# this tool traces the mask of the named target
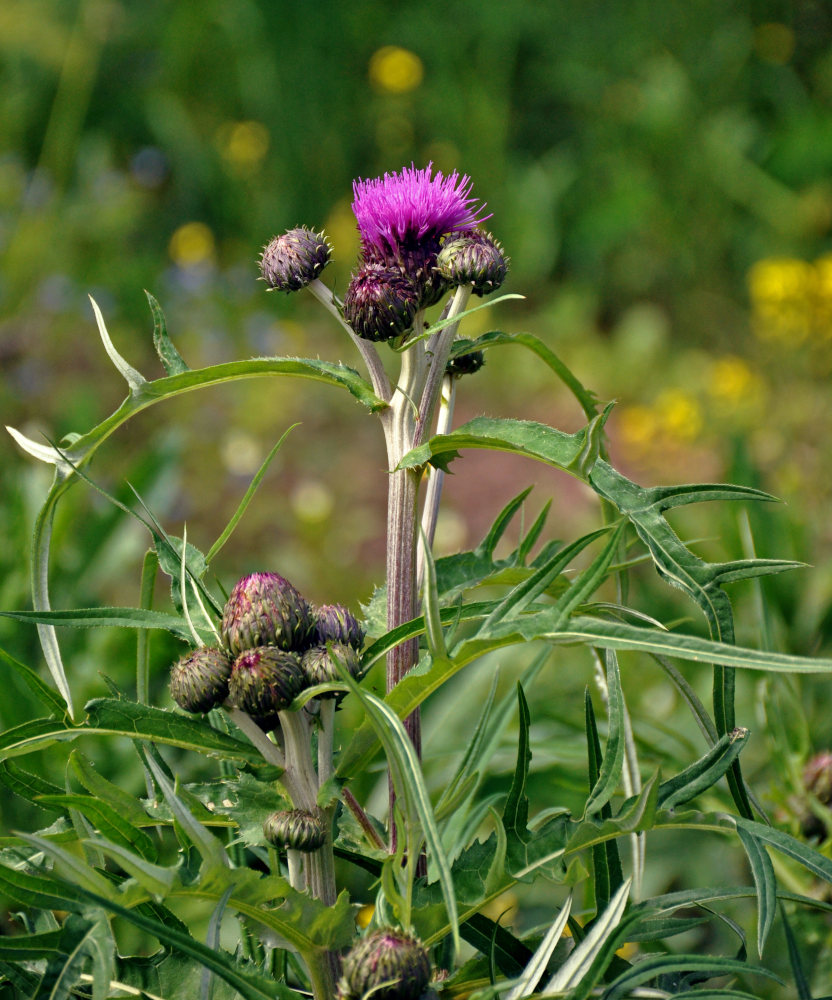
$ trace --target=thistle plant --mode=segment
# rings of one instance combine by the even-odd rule
[[[711,563],[695,554],[665,520],[669,509],[705,501],[764,503],[774,498],[750,487],[706,484],[642,488],[611,465],[603,432],[610,413],[542,340],[528,334],[459,335],[468,314],[516,296],[496,296],[510,265],[468,177],[426,166],[354,182],[354,207],[361,252],[342,302],[324,280],[332,249],[324,233],[299,226],[268,242],[259,265],[268,289],[315,296],[352,344],[366,371],[319,359],[258,358],[191,370],[171,341],[160,305],[149,295],[163,377],[149,381],[117,352],[96,303],[92,306],[104,348],[129,387],[126,401],[97,427],[53,445],[9,431],[25,452],[54,466],[55,480],[35,521],[32,551],[32,609],[0,613],[37,626],[52,686],[29,664],[5,660],[46,713],[0,738],[0,779],[13,792],[52,812],[55,822],[36,832],[12,832],[0,842],[0,889],[14,908],[13,933],[0,940],[0,987],[13,996],[200,996],[332,1000],[529,997],[747,997],[785,970],[767,943],[776,921],[789,942],[787,967],[802,998],[807,978],[791,925],[794,911],[828,910],[813,880],[832,882],[832,865],[821,847],[799,835],[806,813],[787,830],[745,778],[739,757],[751,738],[748,720],[735,718],[735,670],[788,674],[832,672],[832,661],[737,645],[727,584],[799,568],[794,562],[752,556]],[[387,456],[386,575],[370,608],[385,604],[384,625],[372,611],[363,619],[331,593],[317,607],[275,567],[257,567],[233,583],[215,577],[212,562],[243,516],[284,433],[216,542],[206,551],[167,530],[145,503],[124,512],[142,522],[152,541],[141,571],[139,606],[52,610],[49,597],[50,536],[56,505],[75,481],[104,492],[86,470],[99,445],[136,414],[185,392],[262,376],[309,378],[346,391],[379,419]],[[437,559],[432,550],[445,473],[462,450],[504,451],[558,468],[599,497],[600,527],[568,542],[545,538],[547,506],[506,556],[496,552],[530,491],[520,490],[476,548]],[[455,399],[495,349],[524,348],[573,395],[587,422],[573,434],[532,421],[482,417],[454,426]],[[527,693],[543,673],[579,671],[592,664],[581,720],[573,727],[587,758],[563,800],[558,782],[540,809],[531,791],[532,713]],[[61,627],[133,627],[139,634],[135,693],[113,690],[77,709],[57,636]],[[453,679],[492,653],[512,649],[508,690],[496,675],[481,698],[463,698],[454,713],[467,732],[449,778],[438,789],[422,759],[420,706],[441,700]],[[695,832],[745,859],[753,882],[662,891],[646,875],[654,830]],[[625,695],[629,668],[651,663],[689,708],[703,745],[674,754],[651,746]],[[646,562],[703,615],[707,638],[628,603],[628,576]],[[73,744],[133,746],[147,797],[132,795]],[[543,888],[544,926],[503,927],[489,908],[506,894]],[[386,811],[374,816],[362,782],[381,757],[390,782]],[[188,646],[173,664],[155,662],[147,639],[163,629]],[[828,804],[826,759],[804,777],[817,814]],[[63,785],[20,767],[15,758],[37,753],[66,773]],[[713,705],[706,707],[676,660],[713,677]],[[516,718],[516,759],[507,781],[493,762]],[[708,920],[739,936],[740,946],[714,951],[700,927]],[[753,933],[718,909],[727,899],[756,910]],[[152,704],[149,677],[168,670],[171,703]],[[152,956],[127,954],[119,937],[129,924]],[[159,569],[170,578],[169,610],[153,607]],[[231,947],[221,929],[226,913],[236,916],[239,943]],[[206,758],[199,781],[184,773],[197,754]],[[384,662],[384,697],[374,691],[374,665]],[[179,749],[176,773],[165,756]]]

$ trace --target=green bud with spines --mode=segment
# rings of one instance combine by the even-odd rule
[[[362,265],[352,277],[344,298],[344,319],[360,338],[376,342],[398,342],[411,329],[420,304],[418,293],[411,282],[396,268],[387,267],[380,264],[368,263]]]
[[[348,608],[340,604],[318,606],[315,613],[315,645],[324,645],[330,641],[348,644],[356,649],[360,649],[364,642],[365,630]]]
[[[323,816],[319,811],[312,811],[296,809],[273,812],[265,821],[263,831],[265,839],[273,846],[307,852],[313,852],[319,849],[326,843],[327,831]]]
[[[341,642],[332,642],[327,646],[315,646],[306,651],[302,656],[301,664],[305,679],[305,686],[311,686],[341,680],[341,675],[336,665],[335,660],[344,665],[352,677],[356,677],[360,670],[360,659],[358,653],[353,647]],[[335,691],[321,697],[334,697],[338,695]]]
[[[471,285],[474,295],[482,296],[499,288],[505,279],[509,262],[500,243],[489,233],[475,228],[451,235],[445,241],[437,257],[436,271],[453,286]]]
[[[329,262],[331,255],[331,247],[324,233],[316,233],[306,227],[297,227],[273,239],[264,249],[260,263],[262,277],[269,286],[269,290],[281,290],[289,292],[301,289],[318,277]]]
[[[431,967],[428,953],[418,938],[394,928],[382,928],[371,932],[359,941],[343,959],[343,974],[339,983],[339,1000],[419,1000],[427,989],[431,976]]]
[[[446,364],[446,374],[453,377],[458,378],[464,375],[473,374],[480,370],[486,362],[483,350],[473,350],[466,353],[460,353],[450,358]],[[462,344],[473,344],[473,342],[464,338],[458,338],[455,342],[455,346]]]
[[[233,706],[257,718],[265,718],[287,708],[304,686],[304,678],[299,658],[296,654],[282,650],[275,646],[261,646],[241,653],[234,662],[228,685],[228,699]]]
[[[224,650],[207,647],[200,647],[183,657],[171,668],[170,681],[170,689],[173,700],[184,710],[194,713],[206,713],[224,702],[228,694],[229,679],[232,669],[231,659]]]
[[[315,623],[311,607],[296,588],[286,579],[276,573],[256,573],[242,578],[235,585],[224,608],[221,629],[223,640],[230,652],[235,655],[258,646],[271,645],[287,651],[302,650],[309,646]]]

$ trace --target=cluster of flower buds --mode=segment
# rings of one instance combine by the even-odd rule
[[[366,997],[376,1000],[419,1000],[427,989],[431,976],[431,967],[428,953],[418,938],[393,928],[382,928],[370,932],[357,943],[345,957],[338,995],[339,1000],[361,1000]]]
[[[487,218],[471,193],[472,181],[454,171],[447,176],[428,165],[425,169],[407,168],[375,179],[355,181],[353,208],[361,240],[360,260],[344,297],[343,317],[359,338],[399,346],[412,329],[418,312],[440,301],[453,288],[470,285],[474,293],[481,296],[499,288],[507,273],[508,261],[499,242],[478,226]],[[330,260],[331,248],[324,234],[299,226],[273,239],[265,248],[260,261],[262,276],[270,288],[294,292],[317,279]]]
[[[189,712],[204,713],[225,702],[251,715],[265,728],[274,728],[277,713],[287,708],[301,691],[311,686],[340,679],[338,662],[356,677],[360,668],[359,652],[364,640],[363,628],[347,608],[340,605],[324,605],[316,610],[288,580],[276,573],[254,573],[237,581],[224,608],[220,630],[223,648],[202,647],[181,658],[171,669],[170,693],[178,705]]]

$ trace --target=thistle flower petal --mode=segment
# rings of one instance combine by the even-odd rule
[[[446,176],[439,170],[432,178],[432,162],[423,170],[416,169],[414,165],[399,172],[385,173],[383,177],[368,180],[358,179],[353,184],[354,197],[353,208],[365,254],[399,258],[409,249],[423,242],[434,243],[446,234],[475,226],[489,216],[481,215],[483,209],[471,195],[472,180],[466,175],[461,176],[455,171]]]

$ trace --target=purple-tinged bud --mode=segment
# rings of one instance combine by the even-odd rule
[[[339,1000],[361,1000],[366,997],[376,1000],[419,1000],[427,988],[432,973],[428,953],[420,941],[415,937],[393,928],[383,928],[372,932],[358,942],[344,958],[342,978],[339,983]]]
[[[509,262],[500,243],[489,233],[478,230],[470,230],[448,237],[439,252],[436,263],[437,272],[453,286],[471,285],[475,295],[482,296],[499,288],[506,277]]]
[[[228,692],[228,685],[232,667],[231,660],[223,650],[206,647],[201,647],[181,658],[171,669],[170,682],[171,696],[180,707],[189,712],[196,713],[206,713],[226,700]]]
[[[304,852],[313,852],[319,849],[325,844],[327,837],[326,825],[322,813],[296,809],[274,812],[265,821],[263,831],[265,839],[275,847],[292,849]]]
[[[258,718],[268,717],[288,707],[303,687],[304,680],[299,658],[296,654],[284,651],[274,646],[261,646],[241,653],[234,662],[228,685],[228,697],[231,704],[252,716]]]
[[[325,646],[312,647],[303,654],[301,662],[306,687],[341,680],[341,675],[334,660],[336,660],[346,667],[352,677],[356,677],[360,670],[360,659],[358,653],[353,647],[341,642],[332,642],[329,648]],[[337,697],[335,691],[321,697]]]
[[[398,269],[371,263],[363,265],[352,277],[344,299],[344,318],[360,338],[376,342],[382,341],[387,342],[398,340],[411,329],[419,306],[419,297],[413,286]]]
[[[276,573],[255,573],[243,578],[236,583],[224,608],[221,629],[224,643],[232,654],[239,654],[244,650],[266,645],[276,646],[284,650],[302,650],[308,646],[314,627],[314,617],[310,605],[290,582]]]
[[[479,371],[485,363],[485,359],[483,350],[473,350],[466,353],[461,353],[450,358],[446,365],[446,374],[453,377],[459,377]],[[472,344],[472,341],[459,338],[456,342],[455,346],[462,344]]]
[[[360,649],[364,642],[365,632],[362,626],[349,610],[345,606],[338,604],[319,606],[316,611],[316,621],[315,638],[316,644],[323,645],[330,641],[345,643],[352,646],[356,649]]]
[[[832,753],[824,751],[813,756],[807,763],[803,772],[803,784],[807,791],[814,796],[823,804],[829,806],[832,802]]]
[[[331,247],[323,233],[316,233],[304,226],[289,230],[280,236],[274,238],[264,249],[260,262],[261,274],[271,290],[282,290],[288,292],[301,289],[318,277],[329,262],[331,254]]]

